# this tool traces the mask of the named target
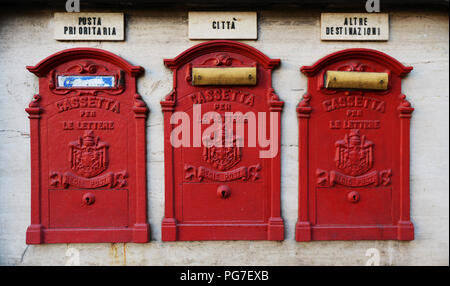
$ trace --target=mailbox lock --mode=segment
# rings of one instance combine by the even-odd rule
[[[219,198],[225,199],[229,197],[231,193],[231,189],[228,186],[224,185],[220,185],[217,189],[217,194]]]
[[[353,191],[349,192],[347,196],[348,200],[352,203],[356,203],[359,202],[360,198],[360,194],[356,191]]]
[[[94,194],[90,193],[85,193],[83,196],[82,200],[86,205],[90,205],[94,203],[95,202],[95,198]]]

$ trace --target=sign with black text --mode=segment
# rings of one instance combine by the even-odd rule
[[[189,39],[257,39],[257,12],[213,12],[209,11],[207,12],[189,12]]]
[[[321,40],[332,40],[355,41],[387,41],[389,38],[389,15],[386,13],[321,13]]]
[[[124,41],[124,13],[98,13],[94,12],[90,13],[54,13],[54,38],[57,40],[87,40],[110,41]]]

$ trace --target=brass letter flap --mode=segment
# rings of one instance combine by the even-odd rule
[[[257,79],[257,74],[256,67],[231,67],[229,68],[192,68],[192,83],[194,86],[201,85],[256,85]]]
[[[388,89],[388,73],[372,72],[363,72],[341,71],[326,71],[325,86],[327,88],[338,88],[361,89],[384,90]]]

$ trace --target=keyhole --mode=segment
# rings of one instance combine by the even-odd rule
[[[355,203],[359,202],[360,198],[360,194],[359,193],[355,191],[350,191],[352,192],[349,192],[347,197],[350,202]]]
[[[83,198],[83,200],[86,204],[87,205],[92,205],[95,201],[95,196],[91,193],[86,193],[85,195],[84,193],[82,200]]]
[[[229,197],[231,193],[231,191],[229,187],[225,185],[222,185],[217,188],[217,196],[222,199],[225,199]]]
[[[226,199],[224,198],[228,197],[228,195],[226,191],[222,191],[222,198]]]

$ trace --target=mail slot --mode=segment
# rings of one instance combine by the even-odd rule
[[[195,87],[195,85],[255,85],[257,80],[256,67],[239,67],[223,68],[217,67],[219,68],[192,68],[192,83]]]
[[[368,72],[346,71],[331,71],[329,70],[326,72],[325,87],[329,89],[332,88],[361,89],[386,90],[388,87],[388,73],[376,72]]]
[[[410,154],[410,120],[413,109],[401,90],[401,80],[413,69],[402,64],[393,58],[376,50],[364,49],[348,49],[331,54],[321,59],[311,66],[302,66],[301,71],[308,77],[308,89],[297,108],[299,127],[299,199],[298,220],[296,226],[296,241],[325,240],[414,240],[414,228],[410,218],[409,168]]]
[[[146,136],[145,125],[148,109],[136,89],[136,77],[143,73],[143,67],[133,66],[121,58],[104,50],[89,48],[75,48],[62,51],[52,55],[33,66],[26,67],[39,78],[39,90],[26,110],[30,119],[31,166],[31,225],[27,228],[26,244],[56,243],[109,242],[147,242],[149,238],[149,226],[147,222],[146,201]]]
[[[247,45],[232,41],[210,41],[194,46],[173,59],[164,60],[165,65],[173,71],[173,90],[161,103],[164,119],[165,199],[165,214],[162,224],[162,241],[191,240],[284,240],[284,224],[280,214],[280,114],[284,105],[271,87],[271,72],[281,61],[269,58],[257,50]],[[270,144],[261,144],[258,135],[269,138]],[[207,144],[211,138],[215,144]]]

